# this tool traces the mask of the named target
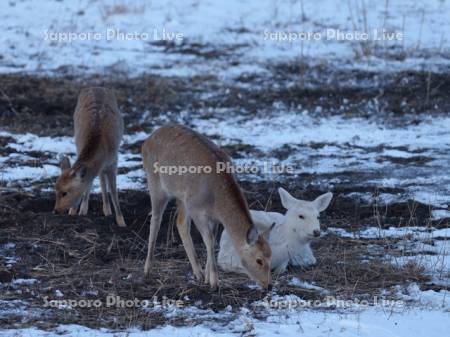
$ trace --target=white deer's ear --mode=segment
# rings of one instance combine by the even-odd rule
[[[276,223],[277,222],[273,222],[271,226],[267,229],[263,231],[260,235],[267,241],[269,240],[270,236],[270,234],[273,228],[275,227]]]
[[[61,171],[66,171],[64,170],[70,169],[71,165],[69,158],[66,156],[62,157],[62,158],[60,162],[60,165]]]
[[[287,191],[281,187],[278,190],[282,204],[285,209],[289,209],[294,206],[297,200],[295,197],[294,197]]]
[[[314,205],[316,209],[320,212],[324,211],[329,205],[332,199],[333,195],[331,192],[328,192],[316,198],[313,202]]]
[[[248,245],[254,245],[256,242],[258,238],[258,232],[254,224],[252,224],[252,228],[251,226],[247,233],[246,240]]]

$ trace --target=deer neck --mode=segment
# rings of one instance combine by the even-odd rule
[[[247,234],[252,225],[252,222],[249,213],[238,208],[222,210],[218,211],[218,217],[220,221],[229,235],[233,242],[236,248],[241,247],[247,243]]]
[[[89,181],[94,179],[95,177],[99,175],[105,162],[105,158],[102,154],[102,151],[92,151],[84,152],[82,151],[78,157],[76,161],[73,166],[74,168],[81,167],[86,167],[86,174],[85,179]]]

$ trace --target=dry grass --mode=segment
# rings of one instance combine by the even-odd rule
[[[0,299],[25,299],[35,308],[42,308],[45,295],[51,300],[67,299],[76,300],[98,299],[105,303],[107,295],[119,296],[124,299],[152,299],[155,295],[160,301],[164,296],[172,300],[181,300],[186,305],[194,305],[200,309],[220,311],[230,305],[236,315],[241,307],[265,297],[265,292],[249,287],[252,283],[247,276],[220,272],[220,290],[212,293],[208,286],[194,280],[188,260],[178,237],[173,231],[173,210],[168,211],[159,237],[155,263],[150,280],[144,280],[142,271],[146,252],[146,240],[148,232],[147,197],[138,200],[140,206],[132,207],[142,211],[133,215],[125,214],[131,227],[124,230],[111,225],[111,219],[106,219],[96,212],[100,203],[98,196],[93,197],[93,214],[89,217],[54,216],[45,212],[45,203],[37,203],[39,196],[14,195],[1,201],[0,243],[13,242],[17,245],[13,254],[21,258],[12,268],[0,271],[0,277],[35,278],[40,282],[32,285],[21,286],[22,294],[18,296],[13,285],[3,287]],[[385,257],[394,253],[396,240],[378,239],[363,240],[327,235],[314,244],[318,264],[308,269],[296,268],[275,277],[275,293],[279,295],[292,294],[307,300],[320,300],[329,295],[345,300],[358,298],[369,300],[382,291],[398,285],[406,285],[411,282],[426,284],[429,280],[423,269],[412,263],[401,267],[394,267]],[[139,308],[103,307],[97,308],[75,308],[71,310],[52,309],[45,312],[46,317],[31,318],[25,323],[48,328],[49,324],[74,323],[94,327],[104,326],[120,329],[136,326],[147,328],[166,323],[177,324],[192,324],[207,317],[178,316],[167,319],[160,311],[144,311]],[[289,284],[293,276],[328,290],[328,295],[316,290],[306,289]],[[205,261],[205,249],[194,231],[194,239],[200,258]],[[10,316],[1,323],[12,326],[23,318]],[[28,209],[18,211],[10,207],[12,201]],[[137,200],[137,195],[129,195],[122,200]],[[56,297],[56,289],[63,293],[63,297]],[[34,207],[41,207],[41,212],[34,213]],[[265,206],[273,200],[261,202]],[[10,274],[1,276],[3,271]]]

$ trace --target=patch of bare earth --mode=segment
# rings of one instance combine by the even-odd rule
[[[33,325],[46,328],[63,323],[74,323],[94,327],[105,327],[121,329],[133,326],[148,328],[167,323],[176,324],[194,323],[208,318],[201,315],[166,317],[162,311],[132,307],[108,306],[69,309],[45,308],[44,303],[51,300],[99,300],[106,304],[107,295],[119,296],[123,299],[152,300],[155,296],[161,301],[165,298],[182,301],[184,306],[193,305],[206,310],[220,311],[231,305],[232,312],[238,312],[239,308],[254,301],[264,299],[267,293],[249,286],[253,284],[246,275],[220,272],[220,290],[212,293],[208,286],[195,280],[174,225],[175,210],[171,207],[167,210],[159,236],[155,263],[150,279],[143,279],[143,266],[145,258],[149,222],[150,200],[145,192],[124,191],[120,196],[128,226],[125,230],[117,227],[112,218],[102,217],[100,197],[96,195],[92,198],[90,215],[86,217],[53,215],[51,211],[53,204],[53,194],[4,193],[0,199],[0,245],[13,242],[15,246],[11,253],[18,260],[8,268],[6,257],[0,256],[1,282],[0,300],[25,300],[32,309],[42,310],[41,314],[24,318],[21,314],[0,316],[1,326],[12,327]],[[330,295],[343,299],[371,299],[385,289],[414,282],[425,285],[430,279],[419,266],[412,264],[396,268],[385,259],[385,255],[394,251],[395,239],[390,240],[345,238],[328,234],[313,244],[318,262],[316,266],[308,268],[292,268],[286,273],[275,277],[275,294],[294,294],[304,299],[321,300]],[[334,202],[323,221],[324,225],[335,225],[347,217],[346,223],[351,223],[353,208],[340,208],[345,204],[338,201]],[[306,289],[290,284],[292,276],[325,289],[326,293],[316,290]],[[205,250],[199,235],[194,228],[193,235],[199,257],[205,262]],[[252,205],[268,203],[256,192],[246,193]],[[37,283],[21,285],[10,283],[14,279],[38,279]],[[271,203],[271,209],[281,210],[277,199]],[[377,221],[377,216],[374,212],[368,221]],[[378,249],[372,250],[367,247],[375,245]]]

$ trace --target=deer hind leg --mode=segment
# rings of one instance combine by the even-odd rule
[[[117,170],[117,166],[115,165],[111,167],[106,171],[107,183],[111,196],[112,201],[115,213],[116,222],[118,226],[122,227],[126,227],[126,223],[125,222],[121,211],[119,202],[118,197],[116,182]]]
[[[101,173],[99,179],[100,177],[100,183],[102,196],[103,212],[105,216],[109,216],[112,214],[110,202],[108,194],[108,191],[107,178],[105,173]]]
[[[148,278],[153,261],[154,253],[155,246],[157,237],[160,227],[163,214],[169,200],[167,196],[162,193],[163,192],[158,193],[152,185],[152,189],[150,193],[152,208],[149,236],[147,255],[144,268],[144,276]]]
[[[209,283],[212,290],[216,290],[219,284],[217,267],[215,255],[215,236],[217,224],[213,222],[206,217],[202,216],[194,218],[195,224],[201,235],[207,250],[207,259],[205,271],[205,284]]]
[[[194,274],[197,280],[200,281],[203,279],[203,272],[196,253],[190,232],[191,224],[191,220],[186,213],[186,209],[181,201],[177,200],[177,207],[178,211],[177,218],[177,228],[183,244]]]
[[[87,188],[84,194],[83,195],[80,208],[79,211],[79,215],[83,215],[83,216],[87,215],[88,211],[89,202],[89,198],[92,186],[92,182]]]

